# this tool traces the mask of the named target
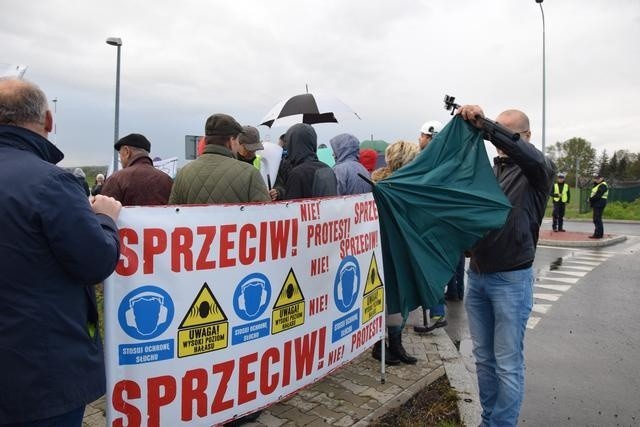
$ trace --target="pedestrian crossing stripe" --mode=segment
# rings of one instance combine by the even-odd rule
[[[383,284],[380,276],[376,258],[375,256],[375,252],[373,252],[369,267],[365,284],[364,289],[364,294],[365,296],[376,289],[376,288],[383,287]]]
[[[583,266],[575,265],[577,266],[571,265],[563,264],[562,268],[564,269],[568,269],[584,271],[590,272],[596,267],[590,266]]]
[[[571,287],[570,285],[560,285],[540,284],[536,284],[535,286],[540,288],[557,291],[564,292],[568,291]]]
[[[571,259],[566,261],[568,263],[583,265],[591,266],[595,267],[600,265],[601,263],[602,262],[586,261],[582,261],[576,258]]]
[[[556,277],[546,276],[542,278],[540,278],[545,280],[546,281],[552,281],[564,283],[573,284],[577,283],[580,279],[572,278],[568,278]]]
[[[534,304],[532,308],[532,311],[538,313],[543,314],[547,313],[550,308],[551,308],[551,304]]]
[[[529,329],[534,329],[535,327],[541,319],[542,318],[530,316],[529,319],[528,319],[526,328]]]
[[[557,270],[553,270],[553,274],[558,274],[571,276],[578,277],[583,277],[588,274],[588,272],[582,271],[571,271]]]
[[[549,301],[556,301],[560,298],[561,294],[538,293],[537,293],[534,293],[533,295],[535,299],[539,299]]]
[[[284,282],[278,297],[273,307],[275,309],[283,307],[287,305],[295,303],[304,301],[304,296],[302,292],[298,281],[295,275],[293,268],[291,268]]]
[[[206,282],[205,282],[184,317],[179,327],[179,328],[186,328],[214,323],[227,321],[228,319],[214,295]]]

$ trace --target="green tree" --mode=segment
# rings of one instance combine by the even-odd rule
[[[629,166],[629,179],[632,180],[640,180],[640,153],[637,153],[633,155],[632,163]]]
[[[607,154],[606,149],[604,149],[601,156],[599,158],[597,162],[597,171],[604,176],[605,176],[608,170],[609,166],[609,158]]]
[[[586,139],[575,137],[561,143],[559,141],[552,147],[555,155],[555,160],[558,171],[567,173],[567,182],[573,183],[576,179],[576,172],[579,177],[589,176],[596,169],[596,151]]]
[[[611,179],[611,178],[615,178],[616,175],[618,171],[618,166],[619,160],[616,152],[615,151],[609,163],[609,166],[606,171],[603,175]]]

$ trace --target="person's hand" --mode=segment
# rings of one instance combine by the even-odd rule
[[[272,201],[274,201],[278,199],[278,192],[276,188],[271,188],[273,189],[269,190],[269,194],[271,198]]]
[[[113,198],[102,195],[96,195],[91,203],[91,207],[96,214],[104,214],[110,217],[115,221],[116,221],[119,215],[122,206],[120,202]]]
[[[482,121],[478,119],[484,118],[484,113],[480,106],[476,105],[464,105],[458,110],[458,114],[465,120],[471,122],[474,127],[478,128],[482,128]]]

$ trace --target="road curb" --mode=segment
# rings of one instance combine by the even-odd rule
[[[475,379],[466,367],[463,358],[446,332],[443,327],[433,332],[435,343],[438,347],[438,351],[443,362],[445,371],[450,384],[456,391],[458,395],[458,407],[461,419],[464,425],[473,426],[481,424],[481,408],[477,385]]]
[[[541,239],[538,241],[538,245],[561,247],[603,247],[613,245],[621,242],[626,240],[628,236],[622,235],[618,236],[612,236],[601,239],[595,239],[587,241],[583,240],[563,240]]]

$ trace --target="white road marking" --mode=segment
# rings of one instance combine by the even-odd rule
[[[608,260],[608,257],[602,257],[590,256],[583,255],[579,256],[573,257],[574,259],[584,261],[603,262]]]
[[[538,313],[544,314],[548,312],[548,311],[551,307],[551,304],[534,304],[532,308],[532,311]]]
[[[577,283],[580,279],[572,278],[553,277],[548,275],[545,276],[540,279],[549,280],[551,280],[557,282],[573,284]]]
[[[559,268],[565,269],[566,268],[577,270],[585,271],[589,272],[591,271],[596,267],[594,266],[577,266],[562,264],[563,265]]]
[[[567,263],[571,263],[585,265],[591,266],[595,267],[600,265],[602,263],[600,262],[586,261],[582,261],[575,259],[571,259],[564,261]]]
[[[556,301],[560,298],[561,294],[538,293],[537,293],[534,293],[533,296],[536,299],[538,299],[550,301]]]
[[[557,269],[550,272],[550,273],[554,274],[558,274],[571,276],[578,277],[583,277],[588,274],[588,272],[580,271],[564,271],[561,269]]]
[[[535,286],[540,288],[557,291],[561,292],[565,292],[569,290],[571,287],[570,285],[561,285],[541,284],[536,284]]]
[[[540,318],[531,316],[528,320],[527,323],[527,329],[534,329],[540,320]]]

